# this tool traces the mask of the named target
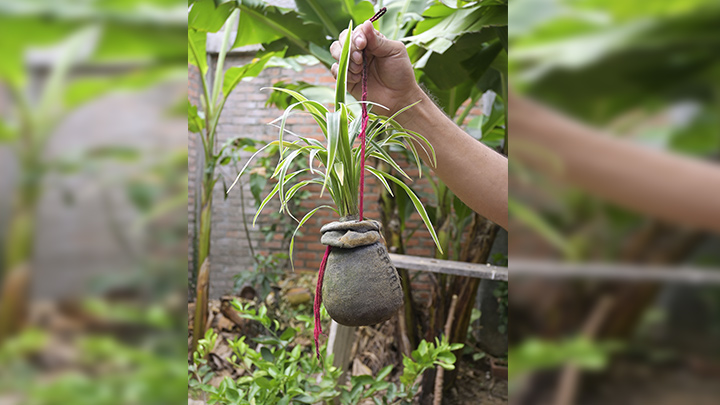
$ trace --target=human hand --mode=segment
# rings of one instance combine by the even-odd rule
[[[361,100],[361,83],[363,64],[363,49],[367,58],[368,88],[368,100],[388,107],[390,111],[382,110],[381,115],[391,115],[404,107],[421,99],[425,95],[416,82],[413,69],[403,42],[390,40],[376,30],[368,20],[354,30],[351,38],[352,44],[350,50],[350,65],[348,69],[348,90],[357,100]],[[339,60],[342,51],[343,41],[347,34],[346,30],[340,34],[340,39],[331,45],[330,51],[334,59]],[[333,75],[337,77],[339,64],[335,62],[331,69]]]

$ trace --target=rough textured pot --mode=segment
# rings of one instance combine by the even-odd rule
[[[357,221],[357,219],[345,218],[340,221],[326,224],[321,229],[322,236],[321,242],[332,247],[326,266],[322,291],[323,302],[330,316],[340,324],[348,326],[360,326],[377,324],[390,318],[403,304],[403,293],[398,273],[389,258],[386,246],[380,232],[380,223],[372,220]]]

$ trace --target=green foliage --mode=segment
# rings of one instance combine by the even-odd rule
[[[456,357],[452,352],[461,349],[465,345],[458,343],[449,344],[446,336],[443,336],[442,340],[435,339],[435,345],[424,340],[420,342],[417,349],[411,353],[411,358],[403,355],[403,362],[404,368],[403,375],[399,381],[404,384],[407,389],[410,389],[418,377],[426,370],[435,366],[440,366],[447,370],[453,370]]]
[[[372,398],[375,404],[411,404],[418,393],[420,386],[420,378],[426,370],[439,366],[449,370],[454,369],[455,357],[451,351],[462,349],[463,344],[449,344],[445,336],[441,342],[437,338],[434,344],[424,340],[420,342],[418,349],[412,352],[411,357],[403,356],[403,371],[399,379],[400,385],[386,380],[392,370],[393,366],[387,366],[380,370],[375,377],[370,375],[352,376],[349,387],[341,387],[340,404],[358,404],[364,399]]]
[[[202,195],[198,202],[204,212],[197,224],[196,240],[195,273],[199,271],[200,265],[205,262],[210,251],[210,227],[213,190],[218,178],[215,172],[217,166],[238,162],[240,151],[254,147],[255,141],[244,139],[234,139],[227,142],[215,154],[216,132],[219,119],[229,95],[241,81],[256,77],[273,57],[285,55],[285,48],[269,52],[245,65],[224,70],[225,57],[230,49],[230,24],[241,14],[235,2],[225,2],[218,5],[209,0],[201,0],[193,3],[188,15],[188,61],[199,68],[201,83],[201,103],[202,112],[188,103],[188,130],[199,131],[204,153],[202,183]],[[215,71],[211,81],[207,76],[208,72],[206,49],[207,33],[219,31],[223,26],[227,26],[223,33]],[[204,325],[195,325],[192,346],[194,348],[203,332]],[[200,320],[206,311],[203,305],[197,305],[196,319]],[[240,28],[244,27],[241,20]]]
[[[477,361],[485,357],[486,353],[478,349],[475,345],[478,342],[474,334],[474,330],[480,328],[473,325],[481,318],[481,311],[478,309],[473,307],[471,310],[471,315],[466,337],[466,344],[463,350],[463,356],[470,355],[473,361]]]
[[[208,404],[250,404],[254,403],[273,404],[306,403],[311,404],[338,399],[341,404],[358,404],[364,399],[372,398],[376,404],[411,404],[419,389],[419,379],[423,372],[438,365],[451,370],[456,359],[452,351],[462,348],[462,344],[449,344],[446,339],[434,343],[422,342],[417,350],[412,353],[412,358],[405,357],[399,384],[387,381],[394,366],[390,365],[380,370],[375,377],[369,375],[353,376],[348,386],[336,386],[341,370],[332,366],[333,356],[324,356],[320,362],[310,353],[303,352],[302,346],[296,344],[295,340],[300,331],[292,327],[283,328],[277,320],[271,318],[266,307],[262,305],[256,308],[236,300],[233,305],[242,317],[258,322],[264,327],[267,334],[251,339],[256,345],[246,342],[246,336],[229,339],[228,343],[233,353],[226,360],[236,367],[245,370],[245,374],[236,380],[226,377],[216,387],[209,384],[214,375],[208,364],[207,357],[217,343],[217,334],[210,329],[199,342],[197,351],[193,355],[193,363],[188,366],[188,386],[194,395],[205,393]],[[308,318],[307,326],[312,324]]]
[[[28,77],[24,59],[26,50],[30,47],[45,47],[58,44],[59,39],[66,38],[92,24],[99,29],[98,36],[91,54],[85,59],[88,64],[112,61],[134,61],[143,60],[148,68],[163,66],[173,71],[176,66],[171,66],[166,62],[180,62],[184,57],[184,40],[185,16],[182,3],[153,1],[143,3],[134,1],[92,2],[79,3],[71,0],[37,0],[30,2],[3,2],[0,7],[0,46],[3,50],[3,62],[0,66],[0,80],[14,88],[21,88],[27,84]],[[77,77],[73,81],[82,82],[93,78]],[[122,74],[112,74],[117,79],[126,76]],[[116,89],[121,86],[111,86],[108,90]],[[126,77],[139,74],[134,71]],[[155,40],[146,41],[150,36]]]
[[[655,4],[592,1],[569,3],[556,0],[526,1],[515,3],[517,13],[513,13],[513,52],[510,69],[519,88],[549,102],[574,116],[599,125],[608,124],[619,115],[632,109],[653,112],[671,103],[694,100],[699,102],[709,111],[717,111],[717,95],[706,90],[717,87],[718,58],[716,53],[704,40],[718,36],[717,18],[720,14],[718,3],[712,0],[651,2]],[[582,89],[583,97],[574,97],[571,102],[567,97],[577,94],[578,89]]]
[[[306,22],[296,11],[268,5],[264,2],[252,0],[238,0],[238,6],[241,11],[236,39],[233,47],[259,44],[263,44],[264,49],[269,50],[287,49],[286,57],[301,54],[311,54],[329,67],[328,63],[332,58],[327,50],[330,42],[325,36],[322,26]]]
[[[410,36],[398,39],[408,43],[408,51],[416,71],[416,77],[433,95],[449,116],[455,117],[461,105],[469,99],[473,100],[468,108],[472,107],[482,93],[491,90],[500,96],[507,93],[507,3],[500,1],[496,2],[478,1],[452,7],[444,3],[437,2],[423,10],[421,19],[415,24]],[[412,17],[406,19],[413,22]]]
[[[468,123],[466,128],[471,135],[478,134],[477,138],[486,145],[494,149],[499,149],[502,145],[505,135],[505,130],[504,126],[506,118],[505,115],[505,107],[504,102],[501,97],[496,96],[492,104],[489,115],[484,114],[476,116]]]
[[[264,301],[267,296],[283,277],[284,271],[282,265],[289,256],[284,253],[272,253],[267,255],[256,254],[253,268],[250,270],[242,271],[233,277],[235,281],[234,287],[237,292],[246,284],[251,285],[256,288],[257,294],[260,301]]]
[[[201,340],[195,353],[193,364],[188,367],[188,387],[197,394],[201,391],[207,393],[208,404],[248,404],[255,403],[270,404],[313,403],[330,400],[340,394],[335,388],[341,371],[332,366],[333,356],[325,356],[321,362],[311,355],[302,351],[302,346],[294,344],[295,336],[299,333],[297,329],[289,327],[280,332],[280,325],[278,321],[269,317],[266,306],[261,305],[258,309],[236,301],[232,304],[242,317],[259,322],[265,329],[268,334],[252,339],[258,345],[253,349],[244,336],[227,341],[233,353],[227,360],[236,367],[243,369],[247,372],[235,382],[227,376],[216,388],[208,384],[213,375],[204,358],[212,349],[216,343],[217,336],[214,331],[209,330],[205,339]],[[319,377],[319,383],[315,381],[315,376]]]
[[[497,298],[498,302],[498,315],[501,320],[500,324],[498,327],[498,331],[503,334],[508,334],[508,320],[509,316],[508,311],[508,301],[509,295],[508,282],[500,282],[495,290],[493,291],[493,295]]]
[[[37,359],[49,352],[56,353],[58,348],[48,346],[56,343],[56,338],[41,330],[29,328],[4,343],[0,348],[0,357],[3,367],[0,371],[0,395],[22,398],[21,403],[51,405],[76,404],[83,405],[99,404],[120,405],[131,403],[142,405],[169,403],[180,403],[186,400],[183,386],[184,378],[182,368],[182,347],[167,347],[166,342],[176,343],[164,336],[160,337],[165,343],[159,343],[147,335],[140,337],[144,340],[142,347],[134,347],[113,337],[97,335],[75,338],[61,343],[66,353],[80,353],[77,357],[73,355],[73,366],[53,371],[52,378],[48,378],[47,371],[38,366]]]
[[[557,342],[553,342],[534,339],[527,340],[517,347],[511,348],[508,355],[509,367],[509,377],[511,381],[519,376],[532,371],[555,368],[567,363],[574,364],[585,370],[601,370],[606,366],[611,353],[620,349],[620,344],[613,342],[595,342],[583,337],[574,337]]]
[[[267,147],[265,143],[251,138],[237,137],[227,141],[220,150],[218,164],[236,166],[241,160],[240,152],[258,152],[258,146],[263,145],[264,154],[257,155],[255,167],[249,172],[248,181],[256,209],[260,208],[263,203],[262,193],[270,181],[274,181],[271,177],[272,169],[277,163],[278,148],[274,145]],[[267,255],[253,254],[253,267],[239,272],[234,278],[236,292],[246,284],[252,285],[258,293],[258,297],[263,300],[282,277],[285,265],[289,256],[285,253],[272,253]],[[293,235],[294,228],[290,226],[291,218],[284,216],[279,212],[270,212],[265,225],[261,226],[260,230],[266,241],[274,240],[276,235],[281,235],[282,243],[286,243]],[[289,203],[288,210],[294,211],[302,200],[307,199],[310,194],[306,191],[297,192],[293,200]],[[295,171],[307,168],[307,162],[296,160],[293,164],[291,171]],[[226,199],[228,189],[223,180]],[[247,227],[244,216],[243,224]]]

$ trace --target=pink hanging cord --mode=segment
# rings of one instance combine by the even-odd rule
[[[314,340],[316,348],[316,354],[318,359],[320,359],[319,346],[318,342],[320,333],[323,333],[320,320],[320,310],[322,299],[322,287],[325,269],[330,252],[331,246],[328,245],[320,265],[316,287],[314,303]]]
[[[363,220],[364,185],[365,165],[366,143],[366,132],[368,120],[367,104],[365,103],[367,100],[367,61],[365,49],[363,50],[362,55],[363,62],[362,77],[362,81],[361,85],[362,91],[361,97],[362,121],[361,131],[359,137],[361,144],[361,168],[359,198],[359,221]],[[386,7],[382,7],[375,15],[369,19],[370,22],[374,22],[380,18],[386,11]]]
[[[365,137],[368,120],[367,104],[363,102],[367,101],[367,62],[364,49],[363,51],[362,90],[361,100],[362,116],[362,124],[359,138],[361,142],[361,169],[359,199],[359,220],[363,221],[363,208],[364,186],[366,139]],[[323,333],[320,320],[320,311],[322,300],[322,289],[324,274],[328,258],[331,250],[331,246],[327,246],[319,269],[314,301],[314,339],[316,350],[316,356],[320,360],[319,343],[319,335]],[[386,12],[386,8],[382,7],[369,21],[374,22]]]

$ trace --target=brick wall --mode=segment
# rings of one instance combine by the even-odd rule
[[[270,141],[277,139],[278,130],[266,124],[281,115],[281,111],[273,107],[265,107],[269,92],[259,90],[278,81],[301,81],[334,88],[334,80],[329,72],[321,64],[305,68],[302,72],[278,68],[268,68],[251,81],[241,82],[230,96],[220,119],[218,129],[218,144],[222,144],[227,139],[238,136],[252,137],[259,140]],[[245,186],[246,206],[242,207],[239,190],[235,189],[224,199],[222,187],[217,185],[214,194],[211,246],[212,267],[211,280],[211,296],[215,297],[232,291],[234,274],[253,267],[242,223],[243,214],[250,224],[255,212],[249,186]],[[296,271],[317,271],[325,247],[319,242],[320,236],[319,230],[322,224],[338,219],[336,214],[329,210],[321,210],[302,228],[304,235],[296,238],[294,260]],[[189,159],[188,222],[191,241],[195,223],[194,200],[196,193],[201,144],[194,134],[189,134]],[[421,224],[419,215],[414,213],[406,229],[419,228],[407,242],[406,254],[432,257],[434,244],[429,234]],[[382,185],[372,176],[366,176],[365,217],[379,219],[379,206],[377,202]],[[295,133],[320,139],[322,135],[317,133],[316,124],[309,116],[297,114],[288,119],[287,129]],[[269,221],[267,215],[261,214],[258,227],[250,230],[250,238],[257,252],[264,253],[281,250],[281,240],[265,241],[258,228]],[[312,198],[302,202],[299,211],[293,214],[298,218],[319,204],[332,204],[328,194],[318,199],[320,186],[313,185],[305,188],[313,194]],[[415,181],[412,186],[423,201],[429,201],[433,194],[425,172],[423,178]],[[197,69],[191,67],[189,75],[189,89],[191,102],[198,104],[199,80]],[[227,56],[225,68],[242,65],[250,61],[255,54],[232,54]],[[423,283],[424,279],[422,275],[416,279],[418,298],[426,298],[429,287]],[[233,181],[238,169],[218,169],[228,184]],[[409,168],[405,171],[417,180],[417,169]],[[278,205],[268,205],[264,211],[277,210]],[[480,113],[480,109],[476,108],[467,120]],[[269,183],[263,195],[270,191]],[[193,265],[189,258],[189,267]]]

